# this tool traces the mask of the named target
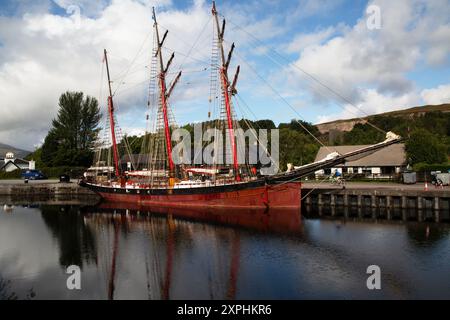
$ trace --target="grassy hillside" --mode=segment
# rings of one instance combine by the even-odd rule
[[[4,158],[7,152],[13,152],[17,158],[25,158],[29,153],[30,155],[30,151],[28,151],[16,148],[12,146],[0,143],[0,158]]]
[[[444,104],[440,105],[430,105],[422,106],[399,110],[383,113],[362,118],[355,118],[338,120],[320,124],[316,125],[319,131],[323,134],[327,133],[333,130],[344,131],[346,132],[351,131],[356,124],[364,124],[368,120],[375,117],[402,117],[406,118],[419,116],[427,113],[434,112],[450,113],[450,104]]]

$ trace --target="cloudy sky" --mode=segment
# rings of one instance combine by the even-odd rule
[[[278,123],[299,117],[314,123],[341,118],[347,118],[425,104],[438,104],[450,101],[450,0],[288,0],[252,0],[244,1],[218,0],[218,9],[227,18],[226,47],[236,41],[236,50],[230,73],[241,64],[241,74],[238,86],[239,96],[235,104],[239,116],[262,119],[269,118]],[[32,150],[42,142],[57,111],[59,95],[68,90],[82,91],[99,99],[104,110],[105,84],[102,56],[104,47],[109,51],[115,97],[120,127],[127,133],[143,132],[145,124],[153,34],[151,16],[152,5],[156,7],[161,28],[170,30],[165,47],[166,55],[175,50],[176,57],[171,69],[173,73],[183,69],[184,74],[171,100],[177,122],[182,124],[206,119],[209,110],[210,62],[213,28],[209,0],[184,1],[180,0],[0,0],[0,142]]]

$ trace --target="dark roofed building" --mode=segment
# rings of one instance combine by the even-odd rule
[[[365,156],[359,156],[355,159],[351,159],[344,164],[339,165],[326,172],[323,170],[317,171],[315,176],[329,174],[338,171],[345,174],[357,174],[364,175],[376,178],[390,178],[402,172],[407,167],[407,158],[404,144],[394,144]],[[344,154],[370,146],[366,145],[356,145],[354,146],[345,146],[321,147],[316,157],[315,161],[319,161],[323,159],[330,153],[337,152],[340,154]]]

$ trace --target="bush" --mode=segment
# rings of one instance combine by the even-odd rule
[[[82,176],[86,169],[85,167],[78,167],[62,166],[60,167],[44,167],[39,169],[45,175],[49,178],[60,178],[58,177],[64,174],[65,174],[69,175],[72,179],[76,179]]]
[[[406,142],[405,149],[409,158],[413,164],[424,163],[432,164],[437,163],[446,164],[448,160],[447,150],[447,146],[442,141],[441,137],[428,131],[424,129],[418,129],[413,131],[410,138]]]
[[[439,171],[444,172],[448,172],[449,169],[450,171],[450,164],[432,164],[422,163],[418,163],[413,166],[414,171],[421,172]]]
[[[0,174],[0,180],[17,179],[21,179],[21,171],[17,169],[17,170],[11,172],[7,172],[1,171]]]

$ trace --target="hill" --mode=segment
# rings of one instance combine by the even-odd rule
[[[440,105],[431,105],[415,107],[407,109],[400,110],[383,113],[362,118],[355,118],[342,120],[338,120],[330,122],[318,124],[316,126],[320,133],[323,134],[329,133],[331,131],[335,131],[348,132],[352,130],[356,124],[365,124],[369,118],[377,116],[401,117],[405,118],[410,117],[419,116],[423,115],[427,113],[439,111],[445,113],[450,113],[450,104],[444,104]]]
[[[29,151],[23,150],[6,144],[0,143],[0,158],[4,158],[7,152],[13,152],[17,158],[25,158],[28,154],[32,153]]]

